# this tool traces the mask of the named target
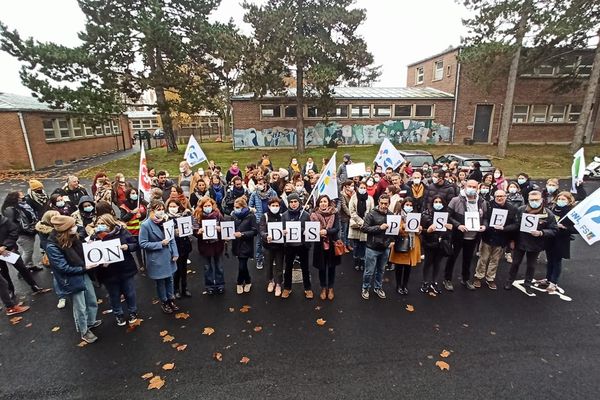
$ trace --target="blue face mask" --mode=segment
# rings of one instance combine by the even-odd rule
[[[204,214],[210,214],[212,211],[213,210],[211,206],[207,206],[209,207],[203,207],[203,210]]]
[[[404,206],[403,208],[406,213],[411,213],[413,211],[413,207],[411,206]]]
[[[466,188],[465,190],[465,194],[468,196],[475,196],[477,192],[477,190],[473,188]]]
[[[237,215],[239,215],[242,211],[244,209],[240,208],[234,208],[234,213]]]
[[[529,200],[529,204],[532,209],[537,209],[541,207],[542,203],[541,201],[533,200]]]
[[[94,209],[94,207],[92,206],[87,206],[83,208],[84,212],[89,213],[91,213]]]
[[[563,207],[567,206],[568,202],[565,200],[557,200],[556,203],[557,206],[562,208]]]
[[[553,193],[557,190],[557,187],[555,186],[546,186],[546,190],[547,188],[548,193],[552,194]]]
[[[433,205],[433,209],[437,211],[442,210],[444,206],[443,205],[442,203],[434,203]]]
[[[95,232],[98,233],[103,232],[107,232],[109,230],[107,226],[103,224],[100,224],[95,227]]]
[[[56,206],[59,208],[61,208],[65,206],[65,202],[63,201],[58,201],[57,203],[56,201]]]
[[[130,197],[130,199],[135,201],[138,200],[138,195],[136,194],[131,194]]]
[[[521,185],[525,184],[526,183],[526,179],[522,178],[519,178],[517,182]]]

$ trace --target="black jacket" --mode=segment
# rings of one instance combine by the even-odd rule
[[[19,235],[19,229],[17,225],[12,222],[7,218],[3,215],[0,215],[0,246],[3,246],[7,248],[7,250],[12,251],[18,249],[17,242]]]
[[[446,205],[448,205],[452,199],[456,194],[454,186],[444,180],[442,185],[431,183],[426,187],[425,192],[423,203],[423,210],[430,209],[434,197],[439,196],[443,198]]]
[[[236,257],[247,258],[253,257],[255,253],[254,244],[254,237],[258,234],[258,229],[255,216],[252,212],[248,212],[241,220],[234,212],[232,215],[235,226],[235,231],[241,233],[241,237],[232,241],[232,252]]]
[[[550,258],[552,254],[563,259],[570,259],[570,242],[575,238],[571,235],[579,233],[574,227],[574,223],[568,218],[564,218],[560,223],[567,228],[565,229],[558,228],[554,238],[549,240],[547,244],[550,251],[547,258]],[[572,208],[573,206],[559,207],[555,204],[550,208],[556,217],[557,221],[564,217]]]
[[[535,252],[539,252],[544,251],[547,247],[552,244],[557,232],[557,224],[555,216],[550,209],[544,207],[543,211],[541,212],[537,230],[543,231],[543,235],[539,237],[535,237],[527,232],[519,232],[517,239],[516,247],[521,250]],[[527,206],[523,206],[518,209],[517,216],[517,223],[520,228],[520,226],[523,213],[527,213]]]
[[[426,230],[433,224],[434,212],[448,212],[447,207],[439,211],[427,210],[422,213],[422,222],[423,230],[421,234],[421,238],[423,245],[424,249],[436,249],[440,248],[440,243],[442,240],[451,241],[452,234],[452,230],[442,231],[435,231],[430,233]]]
[[[452,224],[456,240],[462,239],[465,234],[457,228],[461,225],[465,225],[465,213],[467,209],[467,198],[464,196],[460,196],[453,199],[448,206],[449,215],[448,222]],[[480,225],[487,226],[487,219],[486,221],[488,207],[486,202],[480,197],[477,198],[477,203],[480,219]],[[481,235],[477,232],[477,236]]]
[[[311,244],[304,241],[304,236],[305,222],[310,220],[310,214],[301,207],[301,211],[294,217],[290,214],[289,209],[282,214],[282,222],[284,222],[284,229],[286,229],[286,222],[291,221],[301,221],[301,234],[302,242],[294,243],[286,243],[284,247],[296,247],[305,246],[307,247]]]
[[[100,266],[96,269],[98,280],[103,283],[109,282],[110,283],[117,282],[134,276],[137,272],[137,267],[134,259],[132,255],[136,250],[138,246],[137,240],[128,232],[126,228],[121,225],[117,225],[114,230],[107,235],[101,240],[106,241],[114,239],[119,239],[122,244],[128,244],[128,250],[123,251],[124,257],[124,261],[114,263],[110,264],[106,267]],[[94,233],[91,240],[99,240]]]
[[[507,245],[514,232],[518,231],[519,227],[516,218],[517,209],[509,203],[507,202],[502,206],[498,205],[494,200],[489,205],[485,218],[486,222],[486,229],[482,236],[482,241],[492,246],[499,246],[503,247]],[[496,230],[491,224],[495,221],[491,221],[491,218],[494,208],[508,210],[507,219],[502,230]]]
[[[390,235],[386,235],[384,230],[380,229],[380,225],[387,223],[387,215],[393,215],[389,210],[385,213],[379,211],[378,207],[376,207],[365,216],[363,226],[361,227],[361,231],[367,233],[367,239],[366,246],[371,249],[379,251],[384,250],[389,246],[394,237]]]
[[[261,238],[263,247],[270,249],[277,249],[282,250],[284,245],[283,243],[270,243],[267,241],[268,231],[268,223],[275,222],[282,222],[282,213],[272,214],[269,210],[261,216],[259,227],[259,231]]]

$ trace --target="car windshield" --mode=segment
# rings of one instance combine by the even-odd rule
[[[492,163],[490,160],[484,159],[471,159],[463,161],[463,165],[469,166],[474,162],[476,161],[480,163],[480,166],[484,168],[487,167],[492,167]]]
[[[411,162],[413,167],[420,167],[425,163],[429,163],[431,166],[434,162],[434,158],[430,155],[407,155],[403,157],[407,160]]]

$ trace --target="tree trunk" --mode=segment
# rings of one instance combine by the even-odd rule
[[[591,110],[600,76],[600,41],[599,41],[596,48],[594,60],[587,87],[582,107],[575,130],[571,147],[571,152],[574,153],[582,147],[584,143],[584,136],[587,124],[590,119]],[[598,34],[600,40],[600,31],[599,29]],[[600,105],[596,105],[597,108]]]
[[[177,152],[178,150],[177,144],[175,138],[170,110],[165,94],[165,88],[159,83],[155,88],[157,100],[157,107],[161,117],[168,152]],[[164,67],[161,50],[157,48],[155,55],[155,62],[157,75],[162,79],[164,76]]]
[[[297,150],[300,154],[305,152],[304,127],[304,96],[303,77],[304,73],[302,64],[298,62],[297,67],[297,74],[296,91],[297,103],[296,101],[297,109],[297,122],[296,126],[297,132],[296,136],[297,144]]]
[[[528,3],[523,6],[515,38],[515,44],[516,48],[513,54],[508,78],[500,129],[498,141],[497,156],[505,158],[508,144],[509,133],[512,121],[514,93],[517,78],[521,52],[524,38],[527,31],[527,20],[529,16],[529,8]]]

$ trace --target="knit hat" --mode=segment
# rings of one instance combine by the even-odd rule
[[[286,169],[282,168],[279,168],[278,172],[280,177],[284,179],[288,177],[289,173]]]
[[[30,179],[29,182],[29,186],[32,191],[34,191],[38,189],[43,189],[44,186],[43,185],[39,180],[34,179]]]
[[[76,225],[76,222],[74,218],[69,216],[58,215],[53,217],[52,217],[50,222],[54,227],[54,229],[58,232],[64,232]]]
[[[293,200],[299,201],[300,203],[300,198],[297,193],[292,193],[288,195],[287,196],[288,203]]]

